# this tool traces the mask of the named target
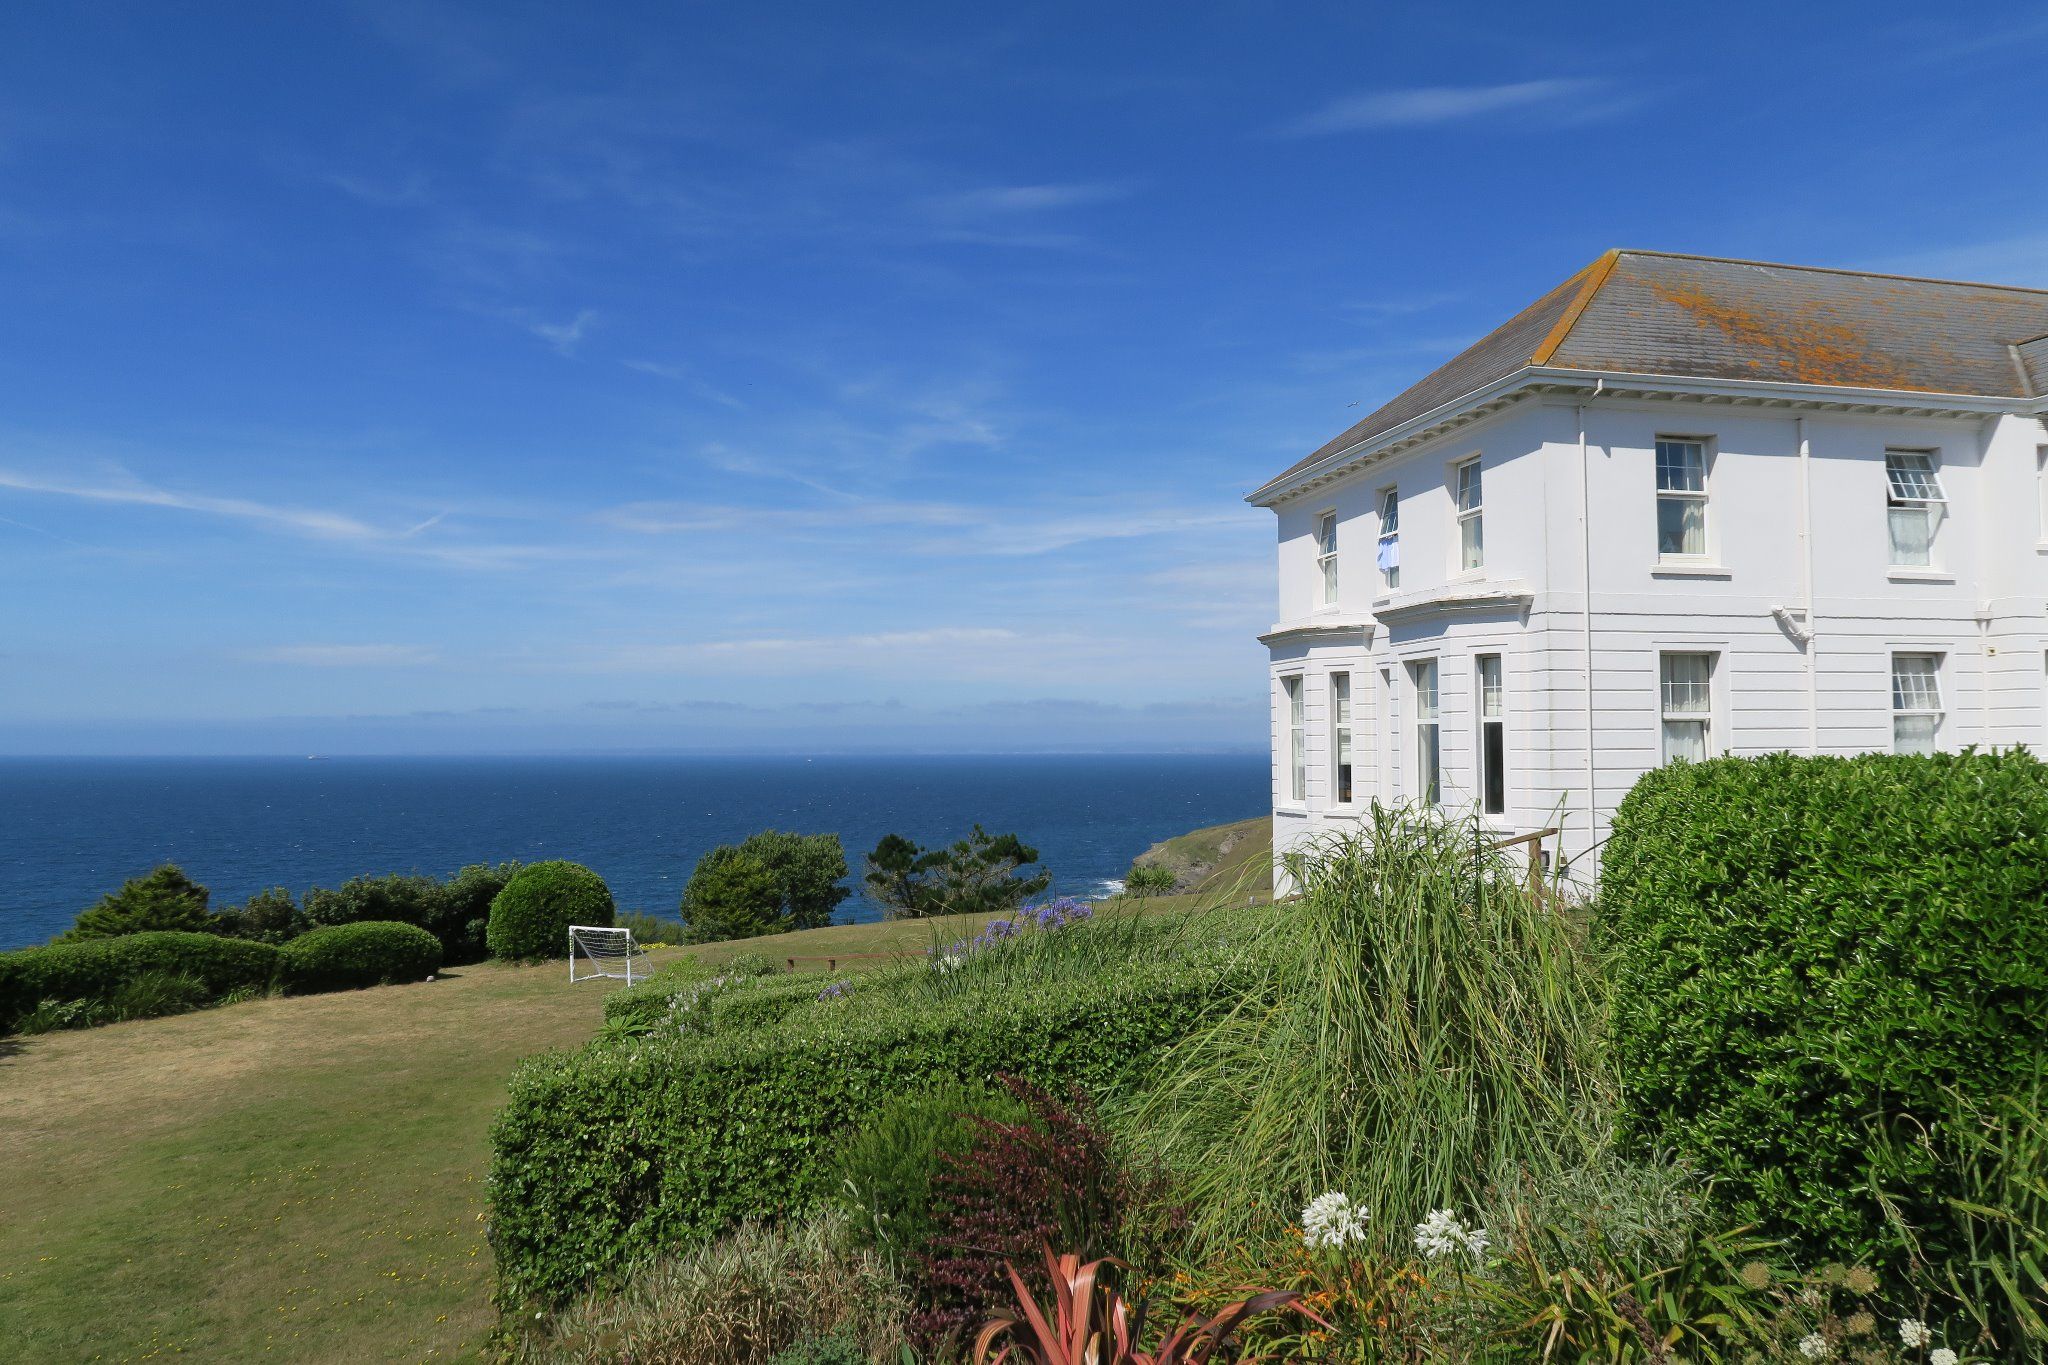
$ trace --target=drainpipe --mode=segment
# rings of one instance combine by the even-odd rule
[[[1817,629],[1812,524],[1813,509],[1811,449],[1803,415],[1795,418],[1800,484],[1800,546],[1801,554],[1803,625],[1806,637],[1803,646],[1808,716],[1808,753],[1818,755]]]
[[[1585,403],[1574,407],[1578,432],[1581,504],[1583,652],[1585,679],[1584,705],[1587,851],[1591,852],[1597,844],[1597,771],[1595,753],[1594,657],[1592,604],[1589,449],[1585,417]],[[1604,389],[1604,379],[1597,380],[1591,399],[1597,399]],[[1593,881],[1597,885],[1598,863],[1596,858],[1592,870]]]

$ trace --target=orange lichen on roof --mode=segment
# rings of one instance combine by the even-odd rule
[[[1803,310],[1805,316],[1764,316],[1720,300],[1697,288],[1654,279],[1645,285],[1659,298],[1691,315],[1700,326],[1714,328],[1741,346],[1773,353],[1784,376],[1803,383],[1897,389],[1920,389],[1890,360],[1869,350],[1865,339],[1852,329],[1823,320],[1814,309]]]
[[[1549,362],[1557,348],[1570,333],[1573,327],[1606,282],[1621,254],[1620,249],[1610,249],[1581,272],[1582,284],[1573,300],[1532,353],[1529,364],[1541,366]]]

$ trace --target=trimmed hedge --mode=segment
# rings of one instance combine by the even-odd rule
[[[57,944],[0,954],[0,1031],[10,1030],[43,1000],[108,1000],[127,982],[149,973],[190,975],[203,982],[210,1000],[241,988],[267,989],[277,974],[280,951],[272,945],[197,932],[147,931],[113,937]]]
[[[1600,921],[1618,952],[1614,1040],[1624,1097],[1623,1130],[1642,1146],[1674,1149],[1716,1180],[1740,1213],[1812,1250],[1843,1258],[1890,1252],[1884,1216],[1867,1187],[1873,1128],[1938,1127],[1953,1108],[1943,1091],[1981,1100],[2021,1088],[2048,1042],[2048,768],[2024,752],[1949,755],[1731,759],[1676,765],[1645,776],[1621,803],[1603,862]],[[1920,1216],[1961,1189],[1940,1170],[1928,1170],[1906,1213]]]
[[[1077,1085],[1098,1096],[1121,1088],[1162,1049],[1229,1004],[1250,969],[1244,957],[1216,955],[1134,965],[1090,980],[969,995],[940,1006],[907,1006],[880,993],[799,1010],[769,1027],[668,1040],[639,1039],[531,1059],[516,1073],[492,1136],[491,1233],[504,1303],[560,1304],[594,1279],[609,1279],[654,1249],[706,1238],[742,1218],[801,1210],[824,1192],[831,1157],[844,1136],[891,1097],[949,1078],[976,1083],[1007,1072],[1051,1089]]]
[[[279,951],[281,974],[286,985],[297,994],[419,981],[439,970],[444,952],[440,939],[424,928],[397,921],[361,921],[314,929],[286,943]]]
[[[491,957],[532,961],[563,959],[568,955],[567,930],[571,924],[604,927],[614,924],[614,901],[604,881],[587,867],[555,859],[526,866],[513,875],[491,902],[486,934]]]

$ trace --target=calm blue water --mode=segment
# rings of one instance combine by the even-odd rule
[[[233,904],[268,886],[334,885],[356,874],[417,871],[442,876],[470,862],[567,858],[590,865],[608,881],[620,906],[672,915],[694,862],[707,849],[765,828],[840,834],[857,882],[860,857],[889,831],[929,844],[958,838],[975,820],[1037,846],[1059,893],[1097,895],[1152,842],[1192,829],[1257,816],[1269,806],[1267,760],[1255,755],[731,758],[0,759],[0,949],[41,942],[68,927],[78,911],[125,879],[171,860],[211,889],[215,906]],[[839,910],[841,920],[877,917],[856,895]]]

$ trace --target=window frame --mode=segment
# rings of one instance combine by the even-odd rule
[[[1713,757],[1718,706],[1717,700],[1720,657],[1717,651],[1694,648],[1660,649],[1658,653],[1657,688],[1660,768],[1681,761],[1694,761],[1686,755],[1673,753],[1668,727],[1675,724],[1699,725],[1698,762]],[[1670,675],[1670,663],[1680,659],[1700,659],[1705,661],[1705,706],[1698,710],[1674,708],[1671,704],[1671,688],[1675,685],[1693,686],[1692,680],[1675,680]]]
[[[1474,655],[1475,773],[1480,812],[1486,815],[1505,815],[1507,803],[1506,685],[1504,656],[1498,652]],[[1490,663],[1494,677],[1489,691],[1487,674]]]
[[[1330,805],[1347,809],[1357,802],[1357,789],[1355,693],[1352,670],[1336,670],[1328,673],[1326,685],[1329,727],[1329,779]]]
[[[1288,804],[1298,807],[1305,806],[1307,797],[1306,766],[1306,723],[1304,674],[1297,672],[1280,675],[1281,696],[1284,708],[1283,725],[1287,741],[1288,776],[1286,786]]]
[[[1714,557],[1712,537],[1712,471],[1715,454],[1711,437],[1665,433],[1655,436],[1653,443],[1653,475],[1655,511],[1656,562],[1660,564],[1710,564]],[[1663,546],[1663,508],[1667,502],[1691,503],[1698,505],[1700,530],[1698,552],[1666,551]],[[1666,489],[1663,484],[1664,469],[1663,450],[1667,446],[1695,447],[1699,453],[1699,489]]]
[[[1887,520],[1887,564],[1890,569],[1926,570],[1936,568],[1936,544],[1942,525],[1946,519],[1948,502],[1942,481],[1940,451],[1936,449],[1887,446],[1884,452],[1885,489]],[[1896,514],[1905,510],[1917,510],[1925,519],[1925,558],[1918,560],[1902,559],[1894,530]],[[1934,491],[1934,497],[1908,497],[1899,492],[1899,480],[1894,478],[1894,458],[1920,459],[1926,461],[1925,478]]]
[[[1327,508],[1317,513],[1313,528],[1317,582],[1317,608],[1324,609],[1335,607],[1339,602],[1338,511],[1334,508]]]
[[[1389,593],[1399,590],[1401,577],[1400,556],[1400,502],[1398,485],[1388,485],[1379,490],[1379,519],[1375,563],[1380,572],[1384,590]],[[1380,561],[1386,549],[1391,544],[1394,562],[1391,567],[1380,567]]]
[[[1945,652],[1924,647],[1907,647],[1890,650],[1888,657],[1888,675],[1893,753],[1937,753],[1942,751],[1941,742],[1947,715],[1947,693],[1942,676],[1947,660]],[[1935,704],[1932,708],[1901,706],[1900,662],[1910,660],[1925,660],[1929,665],[1927,677]],[[1933,723],[1928,734],[1928,746],[1925,750],[1900,748],[1900,720],[1932,718]]]
[[[1485,568],[1484,532],[1484,485],[1482,456],[1476,454],[1450,465],[1456,574],[1480,574]],[[1476,497],[1470,505],[1466,504],[1466,477],[1469,472]]]
[[[1441,675],[1438,657],[1409,660],[1407,667],[1412,700],[1412,724],[1414,729],[1417,788],[1415,795],[1419,803],[1432,806],[1442,804]],[[1428,680],[1427,692],[1423,686],[1425,674]]]

